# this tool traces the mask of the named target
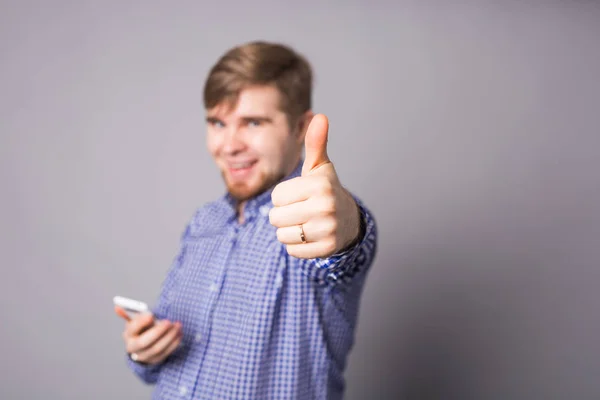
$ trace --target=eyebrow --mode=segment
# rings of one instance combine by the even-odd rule
[[[260,115],[247,115],[239,118],[244,122],[253,121],[271,122],[273,121],[271,117]],[[222,120],[216,116],[206,116],[206,121],[210,123],[218,122],[222,122]]]
[[[206,118],[206,122],[210,123],[219,122],[220,120],[219,118],[212,116],[207,116]]]

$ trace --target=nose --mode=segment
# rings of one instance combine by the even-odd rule
[[[237,128],[233,127],[227,131],[223,146],[223,150],[227,155],[239,153],[244,150],[246,146],[242,136],[242,132]]]

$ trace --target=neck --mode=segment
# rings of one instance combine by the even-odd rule
[[[242,224],[243,222],[244,224],[244,208],[247,202],[248,201],[242,201],[238,203],[236,207],[238,223]]]

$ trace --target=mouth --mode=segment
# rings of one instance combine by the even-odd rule
[[[252,172],[253,168],[258,161],[245,161],[243,162],[232,162],[227,164],[227,169],[231,177],[235,180],[242,180],[247,178]]]

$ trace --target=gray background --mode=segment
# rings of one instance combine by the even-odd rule
[[[355,347],[347,371],[349,399],[600,399],[600,171],[600,5],[594,1],[402,2],[390,5],[340,1],[336,4],[260,1],[246,3],[142,1],[129,2],[3,1],[0,7],[0,222],[1,279],[0,284],[0,399],[147,399],[150,392],[123,365],[122,322],[113,315],[111,299],[116,293],[153,302],[178,245],[179,234],[195,208],[223,193],[223,184],[205,149],[201,89],[208,68],[228,47],[254,39],[282,40],[307,55],[316,70],[315,111],[326,113],[331,121],[329,152],[344,183],[366,201],[379,220],[380,251],[365,289]]]

